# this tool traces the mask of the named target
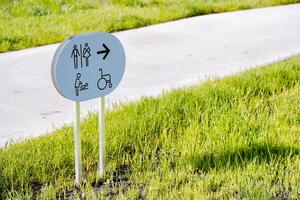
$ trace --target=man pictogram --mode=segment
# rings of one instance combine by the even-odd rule
[[[78,51],[77,45],[74,45],[73,48],[72,55],[71,53],[71,58],[73,58],[74,64],[74,68],[77,69],[78,69],[78,56],[80,56],[79,49]]]

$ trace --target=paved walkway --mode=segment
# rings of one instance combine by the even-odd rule
[[[110,102],[134,100],[144,95],[157,95],[163,90],[195,83],[204,80],[209,76],[221,76],[234,73],[250,67],[268,63],[291,56],[300,52],[300,4],[293,5],[212,15],[201,16],[123,32],[115,33],[124,45],[127,55],[127,66],[123,80],[120,85],[107,99]],[[1,67],[0,80],[0,146],[3,146],[8,139],[16,140],[22,138],[43,134],[72,121],[73,113],[73,103],[61,97],[55,90],[52,84],[50,73],[50,63],[58,44],[46,46],[9,53],[0,54],[0,63]],[[97,108],[97,100],[82,103],[84,112]]]

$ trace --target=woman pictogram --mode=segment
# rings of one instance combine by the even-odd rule
[[[85,47],[83,49],[83,56],[85,59],[86,67],[90,66],[89,65],[89,61],[88,60],[91,55],[90,50],[91,52],[89,45],[88,47],[88,43],[85,43]]]

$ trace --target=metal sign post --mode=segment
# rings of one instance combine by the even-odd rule
[[[100,177],[104,175],[105,165],[105,97],[100,97],[100,101],[99,118],[99,173]]]
[[[104,118],[105,112],[105,96],[111,93],[119,84],[123,76],[125,69],[125,51],[120,41],[113,35],[109,33],[103,33],[99,32],[74,36],[62,42],[56,51],[52,62],[51,73],[53,83],[56,89],[62,96],[75,102],[74,144],[75,146],[75,179],[77,185],[80,185],[82,181],[81,143],[80,134],[80,102],[100,97],[99,122],[99,169],[97,173],[101,176],[103,176],[105,172],[105,122]]]
[[[81,145],[80,126],[80,102],[75,102],[74,104],[75,110],[75,117],[74,130],[74,134],[75,158],[75,182],[78,187],[81,184],[82,180],[82,169],[81,150]]]

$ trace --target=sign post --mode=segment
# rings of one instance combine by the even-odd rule
[[[102,176],[103,176],[105,168],[105,116],[105,97],[100,97],[100,102],[99,119],[99,175]]]
[[[80,127],[80,102],[76,102],[74,103],[75,107],[75,116],[74,131],[75,157],[75,179],[76,185],[80,185],[80,184],[82,181],[82,169],[81,150],[81,146]]]
[[[80,102],[100,97],[99,122],[99,175],[103,176],[105,172],[105,96],[112,92],[119,84],[123,76],[125,69],[125,51],[120,41],[113,34],[99,32],[74,36],[62,42],[56,51],[52,61],[51,72],[53,84],[58,92],[64,97],[75,102],[74,144],[75,146],[75,181],[77,185],[80,185],[82,181],[81,143],[80,132]]]

